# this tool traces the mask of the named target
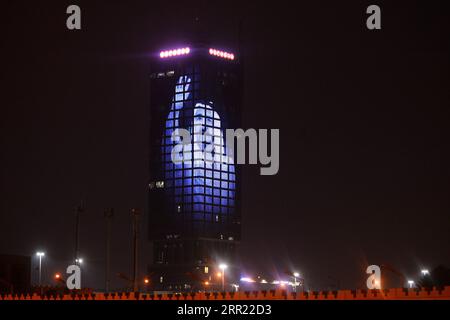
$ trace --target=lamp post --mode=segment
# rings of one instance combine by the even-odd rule
[[[134,292],[138,292],[139,288],[138,277],[139,266],[138,262],[139,254],[138,248],[139,240],[139,219],[140,211],[136,209],[131,209],[131,212],[133,220],[133,288]]]
[[[110,260],[111,255],[110,251],[111,247],[111,225],[112,219],[114,215],[114,211],[112,208],[110,209],[105,210],[104,215],[106,219],[106,253],[105,274],[105,292],[109,292],[110,288]]]
[[[219,265],[219,269],[220,268],[222,272],[221,271],[222,279],[222,292],[226,291],[225,290],[225,268],[226,270],[228,266],[227,265],[222,263],[222,264]]]
[[[82,200],[81,203],[76,209],[76,213],[75,230],[75,251],[74,258],[77,259],[78,259],[79,255],[79,236],[80,218],[80,214],[82,214],[85,210],[84,202]]]
[[[42,257],[46,256],[44,252],[37,252],[36,254],[39,258],[39,285],[41,288],[42,282],[42,276],[41,278],[42,274]]]
[[[298,283],[297,282],[297,278],[301,276],[300,275],[298,272],[294,272],[293,274],[294,280],[294,292],[297,292],[297,287]]]
[[[421,272],[422,275],[425,276],[429,275],[429,273],[430,275],[429,270],[425,269],[422,269]]]
[[[79,266],[80,269],[80,271],[83,263],[83,259],[81,258],[76,258],[75,261],[75,265]]]

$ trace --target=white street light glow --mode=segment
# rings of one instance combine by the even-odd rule
[[[220,264],[219,267],[221,270],[225,270],[228,266],[225,264]]]

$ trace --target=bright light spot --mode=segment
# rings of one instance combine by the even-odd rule
[[[210,48],[209,50],[209,54],[215,56],[216,56],[230,60],[234,60],[235,57],[234,54],[227,52]]]
[[[242,282],[248,282],[252,283],[256,281],[248,277],[243,277],[239,280]]]
[[[424,269],[422,270],[421,271],[422,275],[425,275],[423,276],[428,275],[429,275],[429,270],[425,269]]]
[[[175,56],[179,56],[186,55],[190,53],[190,48],[188,47],[184,47],[186,48],[177,48],[177,49],[161,51],[160,54],[160,58],[166,58]]]
[[[300,277],[300,274],[297,272],[295,272],[293,273],[294,277]]]
[[[45,256],[45,253],[44,252],[38,252],[35,254],[39,257],[41,257]]]
[[[156,181],[156,184],[155,184],[157,188],[164,188],[164,181]]]
[[[218,272],[217,275],[217,277],[222,277],[222,273],[220,272]]]
[[[220,264],[219,267],[222,271],[223,270],[227,269],[228,266],[225,264]]]

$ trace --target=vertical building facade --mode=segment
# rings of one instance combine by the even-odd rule
[[[154,290],[185,291],[206,290],[206,286],[230,290],[233,280],[238,277],[239,261],[237,251],[241,234],[240,175],[233,156],[227,146],[225,130],[241,128],[242,72],[238,57],[232,53],[204,46],[196,46],[163,51],[153,61],[151,74],[150,139],[149,226],[149,238],[153,245],[153,259],[149,271]],[[180,135],[182,130],[190,135],[188,140]],[[223,270],[224,263],[228,268]]]

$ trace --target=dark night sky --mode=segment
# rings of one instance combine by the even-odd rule
[[[449,198],[450,186],[448,128],[450,100],[450,15],[443,1],[376,1],[382,8],[382,30],[374,32],[365,28],[367,1],[300,1],[295,8],[290,2],[278,2],[271,6],[259,1],[89,1],[76,0],[49,4],[11,0],[2,6],[1,29],[1,182],[0,253],[31,254],[41,248],[46,251],[45,274],[61,271],[73,257],[75,208],[81,199],[86,200],[87,212],[82,216],[81,251],[85,261],[85,285],[102,288],[104,255],[104,207],[115,207],[112,272],[131,272],[131,207],[141,208],[146,214],[148,170],[149,94],[149,54],[172,45],[190,43],[194,17],[199,15],[202,29],[218,48],[236,47],[238,21],[243,20],[243,56],[245,60],[244,128],[280,128],[281,144],[280,173],[275,176],[259,176],[259,166],[245,167],[243,179],[243,225],[242,253],[245,269],[251,273],[264,272],[272,277],[290,266],[303,272],[310,286],[321,288],[339,280],[342,287],[354,288],[363,284],[366,264],[390,263],[410,277],[416,276],[421,266],[450,265]],[[74,2],[82,8],[82,30],[75,32],[65,29],[66,7]],[[142,242],[142,271],[149,261],[150,249],[147,241]],[[114,287],[124,285],[115,278]]]

